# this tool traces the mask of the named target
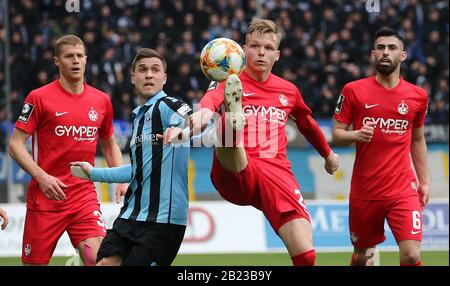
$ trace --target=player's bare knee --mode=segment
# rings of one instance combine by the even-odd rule
[[[400,259],[401,263],[408,264],[415,264],[421,260],[420,254],[420,250],[418,249],[408,249],[406,250],[401,250],[400,253]]]
[[[366,266],[368,259],[365,254],[361,253],[354,253],[354,258],[352,262],[352,265],[355,266]]]

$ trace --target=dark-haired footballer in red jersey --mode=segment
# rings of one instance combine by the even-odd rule
[[[428,202],[428,188],[429,180],[426,143],[423,129],[426,113],[428,97],[424,90],[400,78],[400,63],[406,59],[406,53],[403,49],[403,41],[394,30],[385,28],[377,32],[372,56],[376,63],[377,75],[349,83],[342,90],[335,112],[333,142],[338,145],[348,145],[355,142],[356,150],[356,157],[353,170],[350,195],[350,237],[354,247],[351,265],[373,265],[373,256],[376,245],[385,241],[384,224],[386,218],[399,247],[401,265],[420,265],[420,244],[422,237],[422,210]],[[411,165],[410,154],[419,180],[417,181]],[[353,124],[353,131],[347,130]]]
[[[94,265],[99,245],[105,234],[105,227],[101,214],[99,204],[93,183],[88,181],[79,179],[71,175],[69,163],[73,161],[87,161],[93,164],[95,159],[97,140],[100,139],[102,151],[109,166],[122,166],[122,156],[113,135],[114,131],[112,123],[113,117],[111,101],[108,95],[84,83],[84,72],[86,61],[85,46],[77,36],[67,35],[58,39],[55,46],[55,63],[59,69],[59,79],[30,92],[23,104],[22,112],[17,121],[9,145],[9,153],[20,166],[32,176],[27,195],[27,210],[24,230],[22,260],[23,264],[42,265],[48,264],[58,241],[62,234],[67,231],[72,243],[79,251],[85,265]],[[32,135],[32,156],[28,153],[24,144]],[[125,186],[120,186],[118,192],[125,192]]]

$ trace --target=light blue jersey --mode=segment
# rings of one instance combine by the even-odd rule
[[[188,178],[189,144],[168,145],[157,139],[156,134],[163,134],[166,129],[173,126],[185,128],[186,122],[186,116],[192,114],[192,109],[182,101],[168,96],[161,90],[143,105],[136,108],[133,112],[135,116],[133,124],[132,138],[130,144],[130,154],[131,164],[114,168],[93,168],[92,177],[93,181],[118,182],[130,182],[119,217],[125,219],[162,223],[167,223],[183,225],[187,225],[188,195]]]

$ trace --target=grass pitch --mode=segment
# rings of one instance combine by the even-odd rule
[[[176,266],[291,266],[291,261],[289,255],[285,253],[250,253],[246,254],[179,254],[172,265]],[[348,266],[350,262],[351,253],[341,252],[317,252],[316,266]],[[449,266],[449,251],[422,251],[422,266]],[[380,266],[399,266],[399,256],[398,252],[380,252]],[[74,259],[69,257],[54,257],[49,264],[56,266],[73,265]],[[16,266],[21,265],[20,257],[0,257],[0,266]]]

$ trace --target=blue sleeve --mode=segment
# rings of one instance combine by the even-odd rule
[[[98,182],[117,183],[128,183],[131,181],[132,173],[132,169],[131,164],[127,164],[119,167],[105,168],[93,168],[91,173],[91,177],[92,181]]]

